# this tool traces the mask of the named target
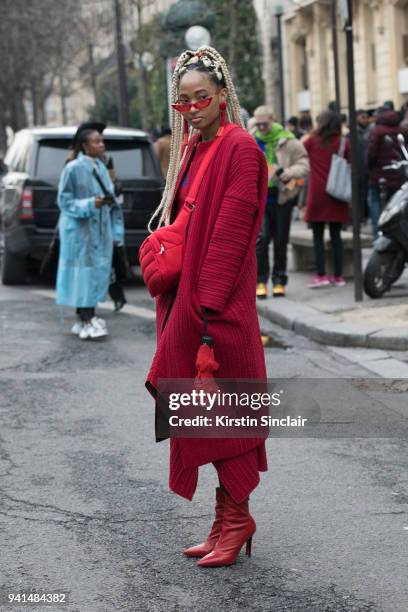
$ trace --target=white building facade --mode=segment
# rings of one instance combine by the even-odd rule
[[[354,65],[356,96],[356,104],[358,108],[373,109],[391,99],[398,108],[408,97],[408,0],[355,0],[353,4],[354,16]],[[331,8],[327,0],[301,0],[284,15],[286,68],[285,89],[288,112],[295,115],[302,111],[310,111],[314,117],[335,98]],[[345,34],[341,28],[341,22],[339,16],[337,23],[341,108],[347,112],[347,60]]]

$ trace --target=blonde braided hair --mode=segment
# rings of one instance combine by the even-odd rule
[[[212,47],[202,46],[196,51],[186,50],[179,57],[172,77],[171,98],[171,103],[177,103],[180,79],[188,69],[196,69],[209,74],[222,86],[228,90],[227,105],[227,120],[240,126],[244,126],[237,94],[229,71],[224,58]],[[151,224],[155,218],[159,216],[158,227],[170,224],[171,207],[178,175],[185,157],[186,147],[181,157],[184,133],[183,128],[183,115],[171,108],[171,117],[172,133],[170,151],[170,159],[164,192],[160,203],[149,222],[148,229],[152,233]],[[189,137],[197,131],[189,128]]]

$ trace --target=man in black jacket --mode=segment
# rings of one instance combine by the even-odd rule
[[[390,136],[396,145],[393,147],[398,149],[397,136],[401,132],[408,141],[408,131],[400,126],[401,118],[400,113],[382,108],[379,112],[376,125],[370,134],[368,144],[367,159],[369,178],[368,205],[373,227],[374,237],[377,233],[378,221],[381,211],[379,180],[383,178],[386,182],[387,200],[399,189],[405,180],[403,176],[399,171],[389,170],[383,170],[383,165],[388,165],[395,159],[396,154],[387,144],[385,140],[386,135]]]

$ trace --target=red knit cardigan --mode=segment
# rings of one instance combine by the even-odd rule
[[[156,299],[157,319],[157,349],[146,382],[147,389],[156,397],[157,381],[162,378],[194,378],[196,373],[195,359],[203,333],[202,306],[214,311],[209,317],[207,333],[214,338],[215,357],[220,364],[217,377],[221,379],[266,379],[265,361],[256,307],[256,273],[257,269],[255,245],[261,222],[267,193],[267,165],[263,154],[251,136],[243,129],[238,127],[225,136],[204,177],[191,218],[186,242],[182,274],[177,288]],[[264,445],[264,439],[175,439],[184,467],[193,467],[243,454],[259,445]],[[189,146],[184,164],[179,174],[176,193],[197,140],[196,135]]]

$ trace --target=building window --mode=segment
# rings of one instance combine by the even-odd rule
[[[371,43],[371,67],[373,72],[375,72],[377,68],[376,59],[376,48],[374,43]]]
[[[408,67],[408,7],[405,6],[402,10],[403,17],[402,24],[402,60],[404,65]]]
[[[366,90],[367,94],[366,104],[375,104],[377,101],[377,74],[376,76],[377,65],[376,48],[375,44],[376,40],[375,25],[375,16],[373,11],[370,7],[364,6],[363,13],[365,29],[365,56],[367,69],[366,72]]]
[[[302,39],[299,43],[299,55],[298,55],[300,62],[299,61],[300,74],[300,78],[301,90],[309,90],[309,79],[308,62],[306,46],[306,39]]]
[[[369,53],[370,65],[371,71],[374,72],[376,71],[376,56],[375,35],[374,18],[371,8],[367,12],[368,16],[367,23],[367,41]]]

